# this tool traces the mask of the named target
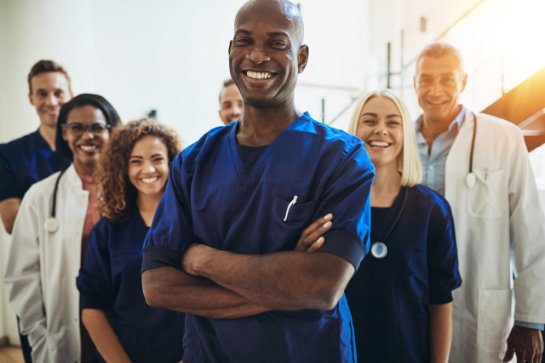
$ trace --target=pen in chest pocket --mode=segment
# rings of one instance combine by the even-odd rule
[[[295,195],[290,203],[288,204],[283,221],[286,222],[290,211],[291,207],[297,203],[298,196],[296,195]]]

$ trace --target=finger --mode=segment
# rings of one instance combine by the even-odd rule
[[[508,344],[508,347],[505,355],[503,359],[503,362],[508,362],[512,360],[514,353],[514,349],[512,345]]]
[[[309,235],[306,239],[305,237],[305,243],[308,247],[309,246],[316,241],[320,237],[324,235],[331,227],[333,222],[329,221],[323,224]]]
[[[527,362],[527,358],[526,353],[525,351],[522,351],[515,349],[515,354],[517,358],[517,362]]]
[[[321,248],[325,242],[325,238],[322,236],[323,237],[319,237],[314,243],[313,242],[307,250],[306,252],[309,253],[315,252]]]
[[[320,218],[304,230],[296,246],[295,250],[302,250],[306,251],[311,244],[313,243],[328,230],[331,226],[331,222],[332,214],[329,214],[324,217]]]
[[[330,213],[318,219],[309,226],[303,231],[303,236],[305,237],[311,234],[318,229],[324,224],[332,220],[333,215]]]

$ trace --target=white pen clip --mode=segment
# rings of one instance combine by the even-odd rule
[[[289,214],[290,208],[297,203],[298,196],[296,195],[295,195],[290,203],[289,203],[287,208],[285,214],[283,221],[286,222]]]

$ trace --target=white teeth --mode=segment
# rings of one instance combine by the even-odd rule
[[[267,72],[261,72],[247,71],[247,76],[254,79],[269,79],[271,76],[271,74]]]
[[[160,178],[158,177],[152,177],[148,178],[141,178],[140,180],[144,183],[152,183],[158,180]]]
[[[388,147],[390,144],[386,142],[376,141],[370,141],[369,144],[371,146],[384,147]]]
[[[98,149],[99,148],[95,145],[80,145],[79,147],[84,151],[94,151]]]

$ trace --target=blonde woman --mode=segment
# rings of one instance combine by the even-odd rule
[[[393,92],[387,90],[368,94],[357,105],[349,132],[363,140],[376,170],[376,176],[371,191],[372,222],[371,250],[347,288],[346,293],[354,323],[359,362],[447,362],[450,349],[451,335],[451,314],[452,290],[460,286],[454,228],[450,207],[447,201],[436,192],[420,184],[421,169],[414,130],[405,106]]]

